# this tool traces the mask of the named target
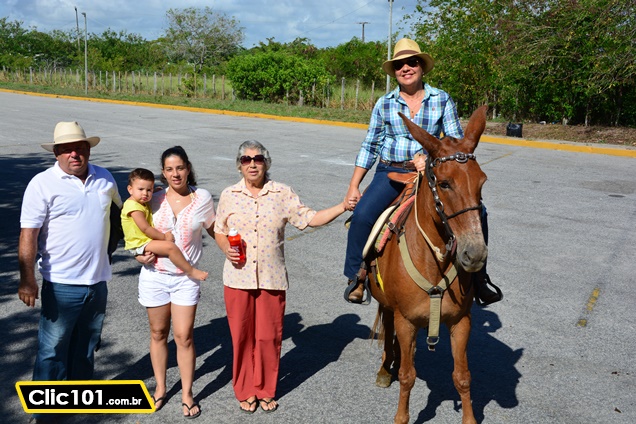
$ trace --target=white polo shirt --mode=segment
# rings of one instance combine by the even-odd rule
[[[121,201],[114,178],[108,170],[89,163],[87,179],[84,183],[77,177],[65,173],[56,161],[54,166],[36,175],[29,183],[24,194],[21,212],[21,228],[40,228],[38,243],[38,267],[44,279],[57,283],[84,285],[90,285],[111,279],[111,267],[108,259],[107,250],[110,228],[109,213],[112,200],[121,207]]]

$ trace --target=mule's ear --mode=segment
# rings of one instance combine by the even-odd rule
[[[403,114],[401,112],[397,112],[402,119],[407,127],[409,131],[413,136],[423,147],[429,154],[436,157],[438,151],[440,147],[440,140],[433,136],[428,133],[420,127],[414,123]]]
[[[466,127],[464,140],[466,143],[470,153],[474,152],[475,148],[476,148],[481,136],[485,130],[486,118],[486,114],[488,109],[488,105],[483,105],[473,112]]]

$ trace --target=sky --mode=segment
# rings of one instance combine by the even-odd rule
[[[167,27],[166,10],[190,7],[203,8],[207,6],[237,20],[245,35],[243,47],[250,48],[273,37],[276,42],[287,43],[299,37],[306,38],[318,48],[333,47],[348,42],[354,37],[362,38],[363,32],[365,41],[384,41],[388,38],[390,9],[388,0],[184,0],[0,0],[0,18],[6,17],[10,21],[21,21],[26,28],[36,27],[38,31],[47,32],[54,30],[70,31],[77,28],[75,6],[78,11],[80,32],[84,30],[84,19],[82,12],[86,13],[86,24],[89,33],[101,34],[108,28],[117,32],[124,30],[140,35],[148,40],[158,39]],[[414,11],[418,0],[394,0],[392,7],[392,33],[399,32],[399,36],[409,35],[410,25],[402,17]]]

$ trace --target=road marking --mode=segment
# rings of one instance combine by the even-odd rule
[[[629,157],[636,158],[636,149],[630,148],[626,146],[604,147],[587,143],[566,142],[554,141],[539,141],[520,139],[515,139],[488,135],[484,134],[481,138],[481,142],[505,145],[520,146],[525,147],[564,151],[595,154],[602,154],[614,156]]]
[[[600,294],[600,288],[596,287],[592,292],[589,298],[585,308],[584,315],[578,320],[577,325],[579,327],[586,327],[588,322],[587,316],[592,313]]]

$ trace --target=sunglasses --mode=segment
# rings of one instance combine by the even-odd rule
[[[240,161],[241,165],[246,165],[251,164],[252,160],[257,164],[263,164],[265,163],[265,159],[264,155],[258,154],[260,155],[256,155],[253,157],[245,155],[240,157]]]
[[[397,71],[401,70],[405,64],[412,68],[416,68],[414,67],[420,66],[420,61],[415,57],[411,57],[405,60],[396,61],[392,62],[393,70]]]

